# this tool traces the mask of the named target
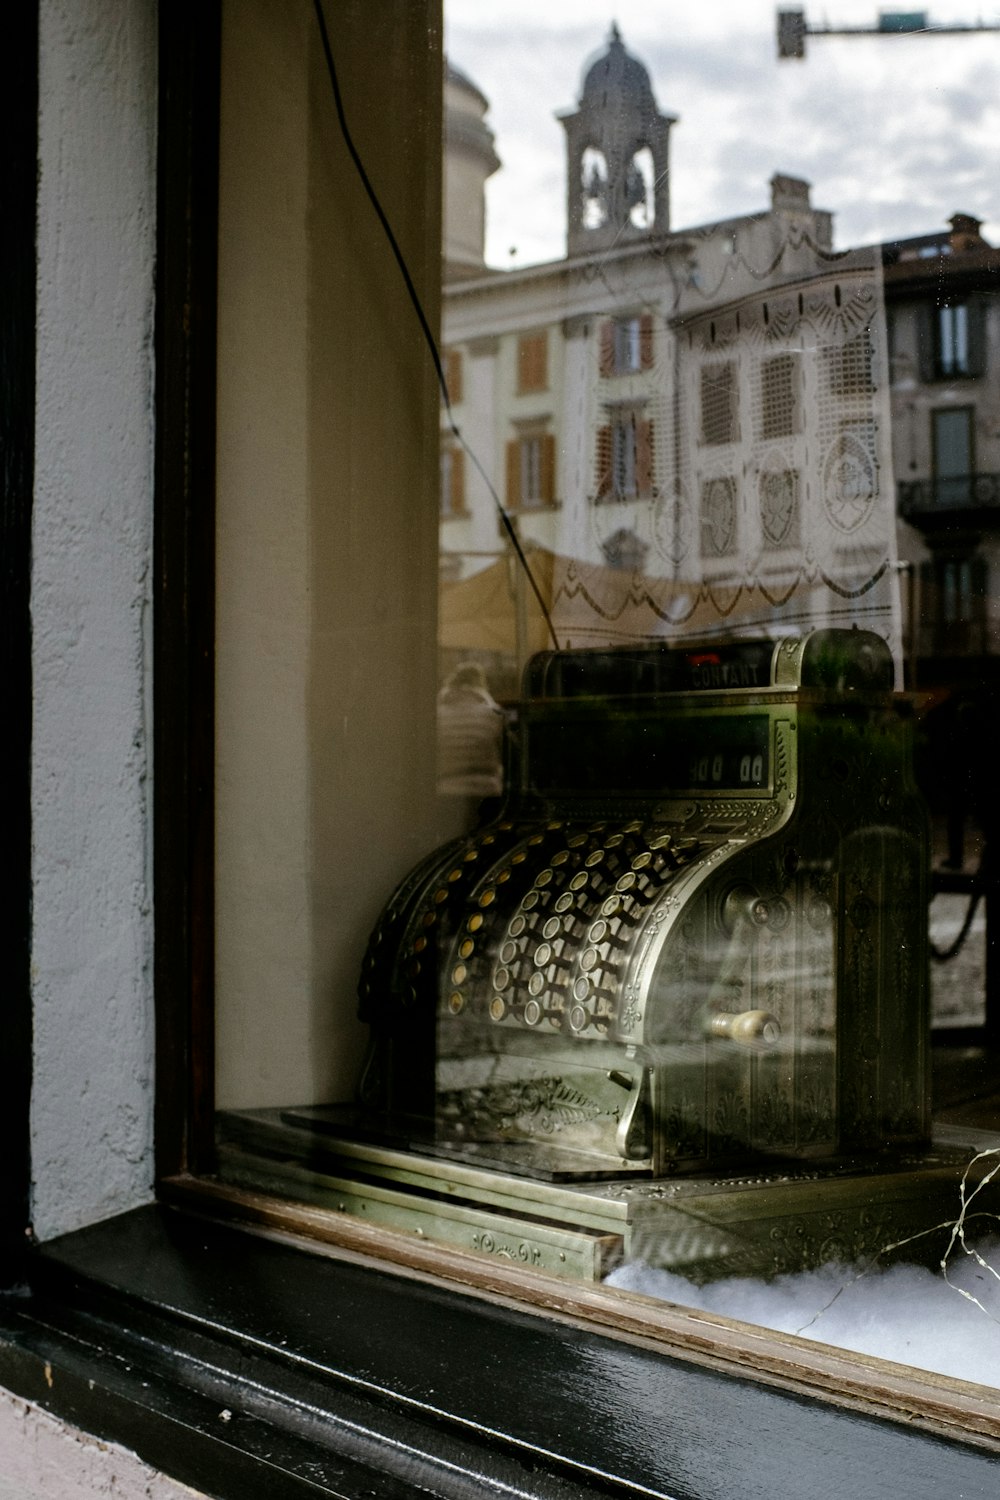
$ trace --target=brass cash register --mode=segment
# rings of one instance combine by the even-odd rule
[[[431,855],[399,886],[373,932],[360,979],[360,1016],[371,1026],[372,1048],[356,1106],[283,1110],[280,1128],[300,1141],[297,1169],[304,1191],[318,1201],[425,1236],[554,1271],[594,1278],[625,1254],[701,1276],[795,1265],[817,1255],[856,1256],[933,1222],[933,1185],[954,1194],[955,1166],[928,1154],[927,828],[911,769],[911,703],[893,690],[893,661],[883,640],[863,631],[818,630],[801,638],[725,645],[547,652],[531,660],[509,736],[507,791],[495,815]]]

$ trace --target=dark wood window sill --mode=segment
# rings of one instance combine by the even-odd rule
[[[794,1496],[801,1500],[905,1494],[912,1500],[952,1493],[985,1497],[997,1494],[998,1461],[991,1449],[945,1438],[669,1356],[653,1348],[347,1259],[325,1257],[160,1207],[140,1210],[51,1243],[33,1258],[30,1291],[0,1301],[0,1384],[87,1431],[126,1444],[156,1468],[223,1500],[296,1497],[509,1496],[585,1500],[592,1496]]]

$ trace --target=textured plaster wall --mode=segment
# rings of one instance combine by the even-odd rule
[[[437,610],[438,398],[432,366],[397,266],[340,135],[310,0],[227,0],[223,15],[218,351],[216,667],[216,1103],[225,1109],[353,1098],[368,1034],[357,1020],[357,982],[369,934],[394,886],[423,855],[453,833],[454,808],[436,803],[434,776],[435,635]],[[428,7],[406,1],[343,0],[336,8],[337,67],[353,137],[391,221],[432,325],[437,319],[441,245],[434,216],[440,160],[440,92],[428,96]]]
[[[42,0],[40,24],[40,149],[36,468],[32,590],[34,691],[33,852],[35,1047],[32,1116],[35,1230],[43,1239],[134,1206],[150,1196],[153,1058],[148,740],[152,499],[153,297],[155,205],[156,7],[152,0]]]
[[[100,1500],[172,1500],[197,1500],[197,1493],[153,1470],[130,1451],[99,1440],[54,1420],[40,1409],[4,1392],[0,1392],[0,1500]]]

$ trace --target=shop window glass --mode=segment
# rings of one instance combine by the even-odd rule
[[[219,311],[216,1166],[224,1188],[313,1206],[332,1238],[348,1219],[516,1270],[713,1306],[747,1317],[731,1278],[807,1272],[823,1283],[800,1327],[823,1339],[829,1302],[867,1268],[953,1256],[963,1171],[994,1143],[989,1052],[1000,1015],[979,946],[942,959],[930,985],[930,895],[990,903],[991,788],[983,766],[1000,696],[992,636],[996,535],[985,501],[957,543],[897,515],[897,485],[945,484],[1000,467],[987,421],[974,465],[961,411],[934,408],[919,369],[921,320],[935,308],[940,373],[967,373],[971,336],[939,280],[974,281],[986,321],[1000,231],[985,223],[930,258],[922,167],[893,206],[870,189],[895,141],[885,108],[849,157],[853,185],[837,230],[805,180],[779,170],[808,99],[770,55],[772,17],[755,5],[740,13],[747,76],[773,178],[695,173],[670,196],[670,162],[694,151],[667,107],[678,101],[719,162],[734,145],[716,71],[732,79],[733,43],[704,16],[681,17],[691,56],[673,75],[637,9],[634,35],[593,18],[592,56],[568,27],[560,70],[528,67],[541,36],[524,11],[485,24],[458,0],[449,9],[449,210],[490,229],[439,282],[437,203],[441,125],[422,7],[339,8],[330,30],[348,118],[443,360],[444,392],[414,304],[343,139],[310,6],[234,0],[224,6]],[[560,152],[537,179],[517,121],[544,83],[562,126]],[[982,995],[974,1032],[947,1046],[949,973]],[[860,101],[904,87],[898,62],[871,50],[857,80]],[[934,46],[962,78],[958,40],[908,38],[932,88]],[[910,372],[890,387],[886,305],[895,311],[894,368]],[[918,629],[921,586],[936,599],[933,630]],[[925,1283],[916,1283],[908,1338],[919,1323]],[[969,1169],[976,1185],[996,1162],[987,1155]],[[822,108],[810,128],[831,146]]]

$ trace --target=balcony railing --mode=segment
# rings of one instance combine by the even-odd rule
[[[924,531],[940,528],[972,527],[978,530],[1000,530],[1000,473],[973,473],[964,475],[898,482],[898,509],[901,517]]]

